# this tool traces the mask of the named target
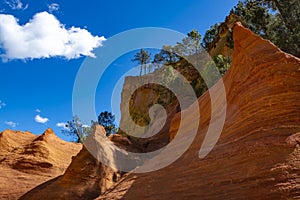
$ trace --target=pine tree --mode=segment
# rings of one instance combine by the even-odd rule
[[[108,136],[112,134],[116,133],[115,118],[115,117],[111,112],[105,111],[103,112],[101,112],[98,117],[98,123],[103,126],[106,131],[106,136]]]
[[[146,51],[143,49],[140,50],[140,51],[135,54],[133,59],[130,61],[135,62],[137,62],[140,66],[140,76],[142,76],[142,72],[144,68],[144,74],[147,74],[147,65],[150,61],[151,54]]]

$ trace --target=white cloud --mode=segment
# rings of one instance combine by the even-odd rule
[[[24,5],[23,4],[20,0],[5,0],[4,3],[8,5],[11,9],[16,10],[22,10],[20,9],[24,10],[28,8],[28,4]]]
[[[41,117],[40,115],[36,115],[35,118],[34,118],[37,123],[41,123],[44,124],[48,122],[49,120],[49,119],[45,117],[46,118]]]
[[[56,126],[59,127],[63,128],[67,130],[70,130],[66,127],[67,123],[61,122],[59,123],[57,123]]]
[[[51,3],[53,4],[48,5],[49,12],[51,13],[55,11],[58,11],[60,7],[60,5],[56,3]]]
[[[14,59],[33,59],[37,58],[62,57],[69,59],[79,58],[81,55],[85,56],[96,57],[93,53],[93,49],[102,46],[102,42],[106,39],[104,37],[94,36],[85,29],[73,27],[66,29],[65,26],[60,23],[55,16],[46,12],[41,12],[36,14],[29,22],[24,25],[20,25],[14,16],[6,14],[0,14],[0,46],[5,53],[1,55],[3,61]]]
[[[0,100],[0,109],[6,106],[6,104]]]
[[[58,123],[55,125],[58,127],[65,127],[66,125],[66,123],[62,122]]]
[[[12,127],[13,128],[15,128],[17,125],[18,124],[12,121],[5,121],[5,124]]]
[[[39,109],[34,110],[39,113],[42,111]]]

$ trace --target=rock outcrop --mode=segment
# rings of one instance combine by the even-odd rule
[[[154,81],[153,77],[157,74],[162,74],[157,71],[152,74],[146,75],[148,76],[136,77],[132,76],[126,77],[124,83],[122,91],[122,99],[120,107],[121,109],[121,117],[119,134],[125,135],[129,132],[138,132],[139,136],[145,135],[149,132],[151,132],[151,130],[144,129],[143,131],[137,131],[134,126],[138,125],[143,127],[148,126],[151,120],[149,114],[149,110],[152,105],[157,104],[163,105],[167,113],[166,123],[163,123],[164,125],[154,137],[150,137],[146,139],[132,136],[128,136],[131,142],[133,147],[139,152],[152,151],[162,147],[169,143],[169,133],[170,124],[173,118],[177,111],[178,104],[177,100],[172,98],[170,91],[163,87],[155,84],[146,84],[149,82]],[[159,113],[154,113],[153,117],[158,121],[164,121]],[[129,112],[130,116],[124,115]],[[128,99],[129,101],[129,105],[127,105]],[[133,119],[134,123],[130,123]],[[137,86],[142,85],[141,88]],[[139,88],[136,91],[135,88]]]
[[[162,148],[170,142],[169,137],[169,131],[171,122],[175,114],[181,110],[178,100],[171,90],[172,87],[167,87],[165,86],[175,85],[179,82],[178,78],[170,69],[178,71],[180,75],[182,75],[192,87],[196,96],[200,96],[204,88],[201,89],[203,82],[197,70],[186,60],[182,59],[174,63],[172,63],[165,65],[151,73],[143,76],[129,76],[125,78],[124,84],[122,90],[122,95],[120,108],[121,110],[121,116],[119,133],[123,135],[136,135],[132,132],[137,132],[139,136],[145,136],[144,138],[140,137],[128,137],[131,141],[133,147],[140,152],[150,152]],[[166,113],[166,117],[162,113],[164,112],[155,111],[151,113],[152,106],[157,104],[162,105]],[[136,131],[136,125],[142,126],[145,129],[142,131]],[[200,56],[190,56],[189,61],[195,60],[195,58]],[[186,99],[186,102],[190,101],[191,104],[194,100]],[[150,133],[155,135],[151,137],[146,136]],[[178,90],[187,88],[177,88]],[[162,83],[158,82],[163,79]],[[149,128],[145,128],[148,124]],[[129,115],[124,114],[129,112]],[[136,123],[131,123],[132,120]],[[156,127],[153,129],[150,127]]]
[[[83,147],[81,151],[73,158],[71,164],[63,175],[50,180],[40,185],[27,193],[20,198],[21,200],[46,199],[69,199],[76,200],[93,199],[97,197],[101,194],[108,190],[112,185],[120,179],[120,173],[104,165],[100,162],[84,147]],[[106,132],[102,126],[98,126],[98,131],[95,131],[93,135],[90,136],[92,140],[94,137],[101,136],[105,139]]]
[[[200,110],[200,120],[193,106],[184,111],[190,113],[189,118],[180,122],[180,113],[176,114],[171,123],[169,133],[170,141],[176,137],[179,124],[184,124],[184,130],[190,130],[193,121],[198,120],[200,125],[195,138],[187,151],[176,161],[170,165],[157,171],[140,174],[129,173],[119,179],[116,172],[99,163],[85,148],[75,157],[64,175],[49,181],[37,187],[24,195],[22,199],[130,199],[271,199],[300,199],[300,78],[300,59],[294,57],[283,52],[267,40],[262,39],[238,23],[234,27],[234,49],[232,66],[223,78],[226,94],[226,101],[222,101],[222,97],[217,99],[214,110],[211,109],[209,92],[204,93],[194,105],[199,106]],[[212,114],[218,114],[223,108],[227,104],[225,124],[218,142],[211,152],[204,158],[199,159],[199,152],[207,131]],[[117,143],[121,141],[123,146],[132,145],[130,141],[120,135],[110,139]],[[221,95],[221,83],[219,80],[211,89],[217,97]],[[17,144],[5,145],[5,149],[12,149],[19,144]],[[26,135],[25,140],[31,141],[34,137]],[[188,137],[188,131],[180,133]]]
[[[232,57],[233,49],[232,44],[230,44],[232,36],[232,31],[233,27],[236,22],[242,22],[242,20],[236,15],[232,13],[230,13],[226,18],[224,22],[221,23],[218,27],[218,33],[215,39],[209,44],[208,45],[207,49],[209,53],[212,57],[220,55],[222,55],[225,57],[231,58]]]
[[[28,132],[24,132],[7,130],[0,133],[0,199],[17,199],[26,192],[41,184],[46,181],[47,181],[64,173],[71,161],[71,157],[77,154],[83,145],[63,141],[57,137],[51,129],[47,129],[42,135],[38,136]]]
[[[198,158],[199,151],[207,130],[211,116],[210,97],[208,91],[199,98],[200,116],[200,127],[197,135],[187,152],[175,162],[167,167],[158,171],[144,174],[129,174],[112,189],[108,191],[97,199],[300,199],[300,87],[300,60],[297,58],[283,52],[267,40],[264,40],[239,24],[235,24],[233,33],[235,46],[232,66],[226,74],[223,79],[225,85],[227,102],[217,102],[216,112],[227,104],[227,114],[224,128],[217,144],[211,152],[203,159]],[[186,124],[186,129],[190,128],[187,122],[181,122],[179,117],[175,116],[171,128],[172,139],[176,134],[179,123]],[[188,121],[192,123],[192,118],[198,116],[193,110],[188,110],[191,116]],[[218,94],[220,81],[212,89]]]

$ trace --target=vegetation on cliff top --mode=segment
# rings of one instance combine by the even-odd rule
[[[242,0],[232,9],[230,13],[236,15],[239,21],[242,21],[244,26],[248,27],[250,30],[264,38],[269,40],[272,42],[282,50],[295,56],[300,57],[300,20],[300,5],[298,0]],[[207,31],[203,39],[202,45],[209,51],[213,48],[212,44],[217,42],[219,35],[222,34],[222,30],[226,24],[216,23]],[[232,33],[227,40],[232,41]]]
[[[207,30],[203,38],[197,30],[190,31],[184,39],[173,46],[169,45],[163,45],[159,53],[153,56],[146,50],[142,49],[135,54],[132,61],[140,65],[140,76],[146,76],[150,74],[158,75],[168,82],[174,82],[176,79],[175,75],[169,70],[172,68],[178,71],[189,81],[194,90],[197,97],[201,96],[206,90],[218,80],[219,76],[210,73],[212,77],[209,83],[205,83],[202,77],[185,58],[193,59],[195,55],[200,54],[206,50],[209,54],[218,43],[221,37],[226,38],[226,42],[220,45],[225,45],[228,52],[224,54],[224,48],[212,54],[212,60],[206,63],[202,66],[203,74],[206,74],[208,68],[212,65],[217,67],[221,75],[224,75],[229,68],[231,63],[231,54],[234,47],[232,28],[229,24],[233,17],[233,21],[240,21],[255,33],[272,42],[284,51],[299,57],[300,55],[300,26],[299,22],[300,14],[300,5],[297,0],[284,1],[272,0],[240,0],[237,4],[231,11],[225,22],[221,23],[216,23]],[[137,91],[133,94],[130,104],[130,111],[132,119],[138,124],[143,126],[148,124],[150,120],[147,109],[157,103],[162,105],[169,110],[173,109],[177,102],[176,98],[172,92],[164,87],[151,85],[156,97],[147,103],[147,108],[140,108],[134,101]],[[73,120],[68,122],[69,129],[71,133],[84,133],[88,132],[87,128],[80,125],[74,116]],[[114,125],[112,129],[107,129],[108,134],[117,130]],[[98,118],[98,123],[104,125],[102,121],[101,123]],[[77,140],[81,140],[79,136]]]

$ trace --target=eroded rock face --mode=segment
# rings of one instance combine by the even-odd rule
[[[162,147],[169,143],[169,135],[168,131],[170,127],[170,123],[177,111],[178,103],[177,99],[173,99],[170,91],[163,87],[159,85],[155,84],[146,84],[149,82],[155,82],[155,75],[163,73],[155,72],[154,74],[150,74],[146,76],[138,77],[130,76],[126,77],[124,83],[122,91],[122,98],[120,107],[121,109],[121,113],[120,128],[119,133],[123,135],[127,135],[131,143],[131,146],[137,150],[137,152],[142,152],[153,151]],[[167,112],[166,123],[164,119],[159,112],[153,113],[153,118],[155,118],[159,124],[160,120],[163,126],[157,133],[154,137],[148,137],[144,138],[134,137],[135,133],[140,135],[140,137],[148,134],[146,133],[152,133],[152,131],[146,128],[142,131],[138,131],[136,128],[136,124],[142,127],[149,125],[151,120],[149,115],[149,111],[150,107],[155,104],[162,104]],[[124,113],[129,113],[129,116],[128,116]]]
[[[203,159],[198,158],[199,151],[208,127],[211,115],[210,97],[208,92],[201,96],[198,101],[201,113],[200,118],[200,127],[193,143],[185,154],[178,160],[169,166],[161,170],[145,174],[129,174],[114,188],[97,199],[228,199],[296,199],[300,198],[300,101],[300,60],[283,52],[271,43],[257,36],[239,24],[235,24],[234,29],[234,40],[235,46],[232,66],[223,78],[225,86],[227,102],[217,102],[216,113],[227,103],[226,121],[221,136],[213,150]],[[171,128],[171,138],[175,137],[180,121],[180,116],[175,116]],[[198,113],[189,110],[191,116],[197,120]],[[218,83],[213,87],[217,95],[220,90]],[[180,122],[186,124],[186,129],[190,128],[187,122]]]
[[[73,199],[71,200],[93,199],[97,197],[101,194],[108,190],[113,184],[119,180],[120,176],[119,172],[110,168],[104,165],[100,162],[88,151],[86,147],[83,147],[81,151],[77,155],[73,157],[71,164],[63,175],[48,181],[42,184],[30,191],[23,195],[20,199],[24,200],[45,199]],[[96,126],[99,128],[87,140],[93,140],[96,135],[105,137],[106,133],[102,126]]]
[[[118,176],[113,170],[103,165],[94,158],[89,152],[86,148],[83,148],[77,156],[73,158],[73,160],[71,164],[66,171],[64,175],[51,180],[44,183],[27,193],[20,198],[24,200],[26,199],[30,200],[35,199],[93,199],[97,197],[111,186],[113,182],[117,180]]]
[[[38,136],[29,132],[25,132],[6,130],[1,133],[0,134],[0,199],[18,199],[21,195],[46,181],[47,181],[64,173],[71,161],[71,157],[77,154],[83,145],[63,141],[57,137],[51,129],[47,129],[42,135]]]
[[[207,50],[212,57],[215,56],[222,55],[225,57],[231,58],[232,56],[233,50],[229,41],[232,33],[231,31],[233,27],[236,22],[241,22],[242,20],[236,15],[232,13],[230,13],[226,18],[224,22],[221,23],[218,29],[218,34],[216,38],[210,43]]]
[[[200,128],[190,148],[177,161],[165,168],[158,171],[142,174],[127,174],[114,184],[110,180],[110,175],[115,173],[94,159],[89,152],[84,149],[75,157],[64,175],[43,184],[24,195],[22,199],[95,199],[161,199],[296,199],[300,197],[300,79],[300,60],[281,51],[268,41],[262,39],[237,23],[234,28],[234,38],[235,46],[232,66],[223,79],[225,85],[227,102],[217,101],[215,112],[218,113],[227,104],[226,120],[221,136],[213,150],[204,158],[200,159],[198,155],[210,121],[211,115],[210,96],[208,92],[201,96],[198,101],[201,113],[199,119],[198,114],[192,109],[185,111],[190,113],[189,121],[180,122],[180,112],[175,116],[172,122],[170,132],[170,139],[176,137],[177,130],[180,123],[184,124],[187,131],[194,119],[200,121]],[[126,146],[132,144],[127,139],[117,135],[112,141]],[[213,88],[216,94],[220,96],[220,81]],[[106,187],[107,183],[111,183]]]
[[[159,149],[165,146],[170,142],[169,135],[170,124],[176,113],[180,111],[182,106],[186,107],[194,102],[197,96],[201,94],[203,89],[202,84],[202,80],[197,70],[190,62],[197,63],[195,60],[196,57],[205,57],[208,55],[191,56],[188,61],[183,59],[171,64],[163,66],[151,73],[143,76],[129,76],[125,78],[124,84],[122,90],[122,95],[120,108],[121,112],[121,116],[119,133],[123,135],[127,135],[132,144],[132,146],[140,152],[151,152]],[[185,105],[180,105],[178,99],[174,94],[174,87],[176,87],[177,91],[188,90],[181,84],[179,84],[180,80],[172,71],[178,71],[195,91],[193,91],[195,98],[185,95]],[[163,111],[155,108],[157,104],[163,107]],[[198,71],[202,65],[198,62]]]

